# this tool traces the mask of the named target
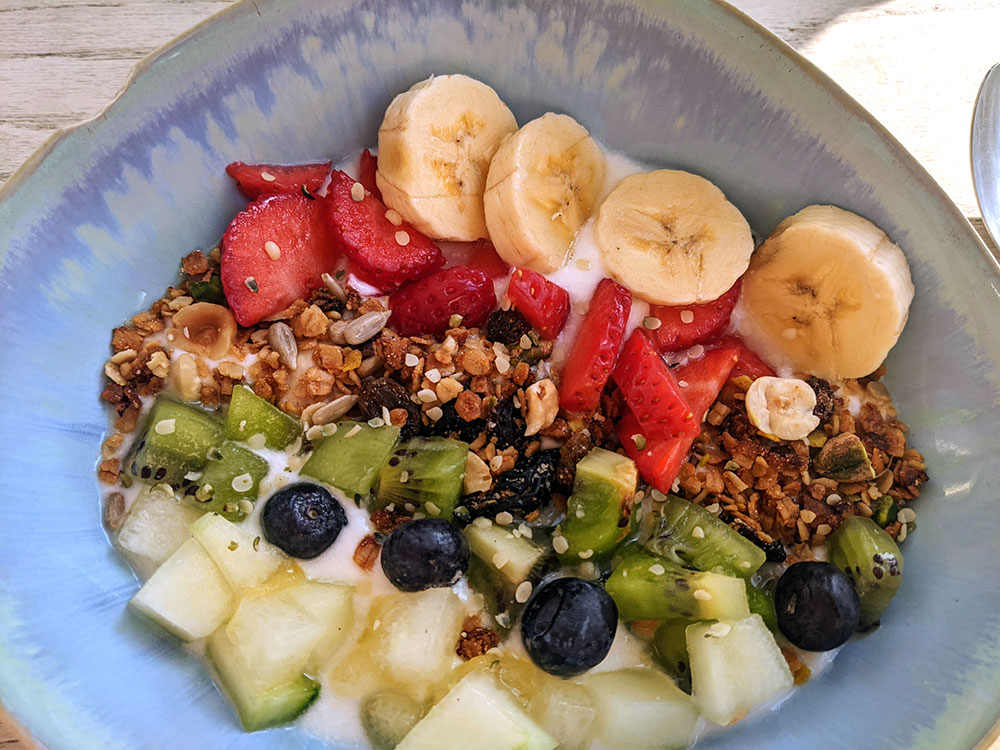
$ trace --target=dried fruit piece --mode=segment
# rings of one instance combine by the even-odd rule
[[[359,393],[358,404],[361,412],[365,419],[380,418],[384,419],[386,411],[391,412],[397,409],[402,409],[406,411],[407,417],[406,423],[401,427],[401,438],[405,440],[415,435],[421,424],[421,408],[411,400],[410,395],[406,388],[396,381],[384,377],[369,380],[364,383]]]

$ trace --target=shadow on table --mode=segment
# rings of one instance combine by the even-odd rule
[[[890,0],[729,0],[737,7],[764,25],[794,47],[801,48],[838,18],[846,13],[868,9],[887,4]]]

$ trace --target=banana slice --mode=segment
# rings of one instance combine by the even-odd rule
[[[904,253],[874,224],[858,215],[833,206],[812,205],[784,220],[755,253],[743,282],[742,300],[755,326],[800,370],[831,380],[865,376],[878,368],[896,342],[906,322],[914,290]]]
[[[466,75],[433,76],[394,98],[386,112],[378,133],[378,166],[376,181],[386,203],[420,231],[435,239],[469,241],[487,237],[483,206],[483,193],[490,162],[503,137],[518,130],[514,115],[491,87]]]
[[[599,207],[595,224],[595,238],[609,272],[637,296],[653,304],[680,305],[709,302],[724,294],[746,270],[754,247],[750,227],[738,209],[730,203],[720,189],[702,177],[682,171],[659,170],[625,177]]]
[[[567,115],[548,113],[528,123],[500,146],[490,165],[484,198],[485,217],[489,235],[500,256],[512,266],[524,266],[543,273],[553,272],[560,267],[575,236],[592,211],[603,187],[606,166],[603,152],[585,128]]]
[[[819,418],[813,414],[817,401],[816,393],[809,384],[800,379],[764,376],[755,379],[745,394],[745,405],[749,419],[760,431],[784,440],[798,440],[806,438],[820,423]]]

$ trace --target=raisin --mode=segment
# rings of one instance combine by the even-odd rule
[[[323,286],[313,291],[312,295],[309,300],[309,304],[318,306],[325,314],[332,311],[337,312],[342,312],[345,307],[345,303]]]
[[[817,401],[813,411],[813,415],[820,419],[820,425],[825,424],[833,415],[835,407],[835,397],[833,389],[829,382],[814,376],[806,381],[812,388],[816,394]]]
[[[486,430],[489,439],[495,438],[497,450],[503,450],[512,446],[519,448],[525,441],[525,433],[526,426],[519,409],[514,403],[513,398],[509,397],[498,402],[487,421]]]
[[[384,418],[383,410],[404,409],[407,413],[407,419],[401,430],[401,438],[405,440],[416,435],[421,423],[421,412],[420,407],[413,403],[407,390],[402,384],[385,377],[366,380],[359,393],[359,408],[365,419]]]
[[[457,412],[454,401],[450,401],[441,405],[442,417],[435,422],[431,422],[426,429],[427,433],[433,436],[456,438],[468,443],[474,442],[486,429],[486,419],[476,419],[466,422]]]
[[[480,516],[492,517],[501,512],[506,511],[522,517],[546,504],[550,499],[560,456],[558,449],[549,449],[520,460],[515,466],[499,476],[490,490],[465,496],[461,502],[465,510],[461,513],[462,519],[467,521]]]
[[[531,326],[521,313],[514,309],[508,310],[497,310],[490,314],[485,327],[486,337],[491,341],[500,342],[511,348],[519,346],[521,338],[531,330]]]

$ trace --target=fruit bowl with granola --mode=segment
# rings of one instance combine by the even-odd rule
[[[179,256],[180,275],[153,304],[113,330],[102,393],[113,418],[98,464],[108,534],[143,583],[128,604],[132,615],[197,650],[245,731],[294,723],[333,745],[420,750],[461,747],[503,750],[686,748],[736,722],[754,722],[826,667],[856,633],[891,638],[878,624],[904,581],[903,553],[927,469],[883,381],[885,359],[904,329],[915,290],[903,251],[870,220],[832,205],[813,204],[789,216],[759,244],[739,208],[711,181],[690,171],[649,166],[602,146],[579,121],[558,112],[519,122],[495,89],[465,74],[433,75],[393,97],[369,148],[337,164],[232,163],[225,169],[245,203],[216,244]]]

